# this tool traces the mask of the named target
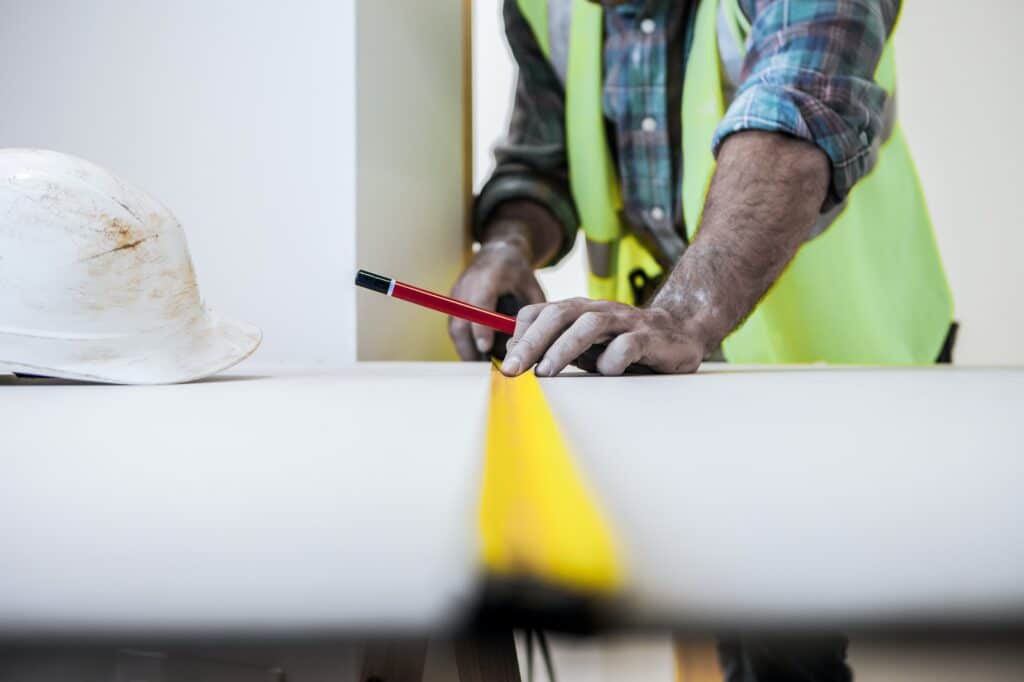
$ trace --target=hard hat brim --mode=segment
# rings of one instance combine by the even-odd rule
[[[253,354],[262,341],[262,331],[254,325],[221,317],[209,309],[205,309],[179,329],[158,331],[139,337],[112,339],[69,339],[0,333],[0,368],[18,373],[91,382],[132,385],[187,383],[211,376],[234,366]]]

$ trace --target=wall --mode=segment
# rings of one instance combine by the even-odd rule
[[[264,342],[254,364],[339,365],[359,359],[454,359],[443,316],[353,289],[356,265],[445,291],[458,275],[467,247],[464,228],[469,186],[469,99],[464,22],[468,2],[410,3],[404,0],[203,1],[111,0],[4,0],[0,17],[0,87],[6,105],[0,119],[0,147],[41,147],[71,153],[93,161],[152,193],[175,212],[186,229],[202,292],[214,309],[263,326]]]
[[[952,0],[906,0],[897,41],[901,116],[931,206],[934,222],[963,326],[957,360],[973,364],[1024,363],[1024,307],[1019,300],[1024,286],[1024,205],[1020,202],[1023,175],[1019,163],[1024,154],[1024,139],[1017,133],[1023,100],[1020,87],[1024,56],[1019,46],[1019,28],[1024,22],[1024,4],[1016,0],[985,0],[969,3]]]
[[[262,325],[266,336],[256,362],[339,364],[355,355],[353,274],[354,101],[353,0],[310,0],[285,4],[271,1],[193,0],[169,3],[152,0],[93,0],[85,3],[56,0],[4,0],[0,27],[0,88],[6,102],[0,118],[0,146],[43,147],[76,154],[102,165],[155,195],[175,212],[186,229],[202,292],[214,309]]]
[[[440,292],[448,292],[460,271],[469,246],[466,219],[470,189],[470,104],[468,86],[468,0],[414,3],[407,0],[360,0],[357,4],[357,53],[358,109],[357,128],[358,266]],[[418,360],[457,359],[447,335],[446,318],[437,313],[361,291],[358,295],[358,356],[360,360]]]
[[[1017,131],[1017,119],[1024,103],[1019,85],[1024,59],[1016,34],[1024,21],[1024,4],[1016,0],[984,0],[970,4],[955,0],[905,0],[897,44],[900,72],[900,113],[932,210],[937,235],[957,304],[957,315],[963,324],[956,360],[962,364],[1024,363],[1024,306],[1019,302],[1024,283],[1024,203],[1020,201],[1024,139]],[[491,163],[489,149],[506,124],[514,73],[500,29],[500,0],[475,0],[475,89],[475,179],[479,188]],[[576,254],[542,278],[550,298],[563,298],[584,293],[583,262],[578,248]]]

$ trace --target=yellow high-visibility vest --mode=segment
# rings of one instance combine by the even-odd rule
[[[872,171],[855,186],[844,204],[821,234],[808,241],[746,321],[723,342],[724,355],[731,362],[770,363],[930,364],[937,358],[953,318],[953,301],[936,244],[926,203],[903,133],[892,110]],[[634,303],[629,277],[639,269],[652,279],[662,274],[658,263],[622,225],[619,184],[607,141],[602,108],[603,8],[586,0],[573,0],[566,81],[567,146],[571,189],[591,253],[590,297]],[[688,237],[692,240],[699,226],[705,198],[716,165],[711,150],[713,134],[725,112],[718,24],[719,11],[724,11],[737,49],[744,50],[743,35],[751,29],[736,0],[700,0],[686,72],[682,106],[682,204]],[[550,60],[547,0],[518,0],[520,9]],[[889,38],[874,78],[888,94],[893,108],[896,78],[893,43]],[[602,272],[595,272],[595,263],[604,263]]]

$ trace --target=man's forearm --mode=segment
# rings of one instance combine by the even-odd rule
[[[661,373],[683,373],[695,371],[705,357],[751,312],[808,237],[822,207],[830,181],[830,164],[825,154],[811,144],[774,133],[744,132],[730,136],[722,146],[699,233],[649,307],[639,308],[610,301],[579,299],[527,306],[520,311],[502,371],[514,377],[535,364],[539,376],[554,376],[596,343],[607,344],[596,363],[597,372],[608,375],[622,374],[632,363],[641,363]]]
[[[775,133],[751,132],[735,133],[723,144],[697,236],[650,305],[667,311],[706,343],[709,352],[746,318],[786,267],[810,233],[823,205],[830,181],[830,164],[827,156],[811,143]]]
[[[481,236],[482,244],[501,243],[519,248],[530,263],[536,268],[549,262],[561,247],[562,231],[557,221],[545,208],[531,201],[514,201],[501,205],[484,229]]]

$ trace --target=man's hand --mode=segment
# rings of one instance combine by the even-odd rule
[[[513,295],[523,305],[543,302],[546,297],[534,274],[535,269],[551,260],[558,249],[562,238],[561,228],[550,213],[540,205],[529,201],[512,201],[500,206],[483,232],[481,246],[469,265],[456,282],[451,293],[453,297],[489,310],[495,310],[500,296]],[[494,340],[494,330],[454,318],[449,318],[449,333],[462,360],[480,360],[492,351]]]
[[[555,376],[595,343],[608,343],[607,348],[597,359],[597,370],[604,375],[621,375],[630,364],[641,363],[661,373],[687,373],[695,371],[708,351],[707,342],[702,331],[687,320],[674,317],[669,311],[659,308],[638,308],[614,302],[578,298],[554,303],[530,305],[522,309],[518,316],[515,334],[508,344],[509,352],[502,365],[502,372],[510,377],[521,374],[536,363],[537,376]]]
[[[629,364],[639,362],[661,372],[694,372],[707,352],[715,347],[749,315],[808,237],[823,204],[831,178],[828,156],[812,144],[776,133],[749,131],[729,136],[720,150],[717,169],[708,195],[699,232],[649,306],[641,309],[611,302],[580,299],[526,308],[520,313],[502,372],[513,376],[528,370],[536,361],[538,376],[555,375],[595,343],[609,342],[596,367],[603,374],[621,374]]]
[[[545,300],[544,294],[536,278],[528,250],[513,240],[495,240],[483,244],[468,267],[457,281],[451,293],[453,297],[489,310],[495,310],[500,295],[511,294],[524,303],[537,303]],[[449,318],[449,333],[462,360],[478,360],[491,351],[494,340],[494,330],[457,318]]]

